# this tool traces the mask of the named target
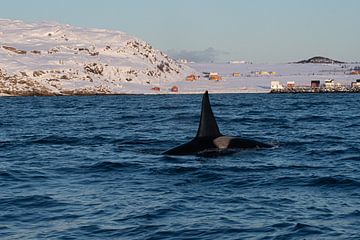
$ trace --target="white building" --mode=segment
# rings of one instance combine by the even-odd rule
[[[295,86],[295,81],[288,81],[287,84],[287,88],[294,88]]]
[[[230,63],[228,64],[246,64],[247,62],[243,60],[232,60],[228,62]]]
[[[186,64],[188,63],[188,60],[186,59],[179,59],[177,60],[179,63]]]
[[[335,86],[335,84],[334,79],[326,79],[324,84],[326,88],[334,88]]]
[[[354,88],[360,88],[360,79],[355,80],[357,81],[351,83],[351,87]]]
[[[284,89],[283,85],[278,81],[271,81],[271,90],[280,90]]]

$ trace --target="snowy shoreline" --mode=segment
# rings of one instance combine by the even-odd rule
[[[149,96],[170,95],[201,95],[206,91],[204,90],[205,91],[189,92],[179,92],[175,93],[173,92],[153,93],[122,93],[102,94],[84,94],[64,95],[18,95],[0,94],[0,98],[3,97],[56,97],[71,97],[75,96],[80,97],[85,96],[83,97],[90,96]],[[213,92],[211,91],[208,93],[213,94],[270,94],[270,92],[268,91],[262,91],[264,92],[259,91],[255,92],[243,91],[223,91]]]

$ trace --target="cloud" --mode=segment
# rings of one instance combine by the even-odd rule
[[[229,54],[228,52],[217,50],[212,47],[209,47],[208,49],[202,50],[191,51],[187,50],[178,50],[172,49],[167,51],[167,54],[171,57],[175,59],[185,59],[189,61],[200,62],[213,62],[217,61],[220,56]]]

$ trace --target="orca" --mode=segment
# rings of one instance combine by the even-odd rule
[[[209,98],[208,91],[206,91],[203,96],[202,103],[202,107],[200,121],[197,133],[194,139],[189,142],[168,150],[163,153],[165,155],[206,155],[209,153],[221,154],[222,153],[231,153],[238,149],[263,148],[270,148],[274,146],[253,140],[236,137],[228,136],[221,134],[217,123],[215,118],[211,107]]]

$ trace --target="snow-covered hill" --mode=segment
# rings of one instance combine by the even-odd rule
[[[278,81],[285,86],[290,81],[298,85],[309,85],[312,80],[319,80],[334,79],[336,83],[348,85],[360,78],[358,74],[351,74],[352,70],[359,68],[358,64],[314,64],[310,63],[300,64],[207,64],[193,63],[186,65],[176,62],[160,51],[154,49],[146,42],[119,31],[83,28],[55,23],[25,23],[21,21],[7,20],[0,20],[0,96],[5,95],[78,95],[101,94],[130,94],[171,93],[171,87],[176,86],[179,93],[202,93],[206,90],[219,93],[270,92],[271,81]],[[209,72],[217,72],[221,77],[220,81],[209,80]],[[201,77],[194,81],[186,81],[186,76],[193,74]]]
[[[176,62],[160,51],[154,49],[146,42],[119,31],[83,28],[55,23],[25,23],[21,21],[7,20],[0,19],[0,95],[61,95],[84,94],[110,94],[133,93],[148,93],[155,92],[150,88],[161,87],[161,92],[168,92],[172,85],[176,82],[185,80],[185,76],[195,71],[190,68]]]

